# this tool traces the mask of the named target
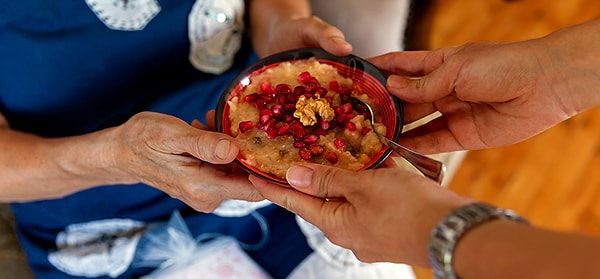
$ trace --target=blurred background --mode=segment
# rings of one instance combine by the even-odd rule
[[[581,114],[533,138],[512,146],[479,151],[469,151],[456,171],[448,187],[456,192],[517,211],[529,219],[534,225],[556,230],[600,236],[600,143],[600,107]],[[472,41],[491,41],[510,42],[540,37],[560,28],[600,17],[600,1],[588,0],[528,0],[512,1],[490,0],[431,0],[418,2],[413,25],[408,31],[407,47],[414,49],[433,49],[445,46],[459,45]],[[415,268],[419,279],[433,278],[431,272]]]

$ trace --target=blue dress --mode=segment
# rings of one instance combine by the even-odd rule
[[[20,0],[3,2],[0,6],[0,111],[8,120],[12,129],[45,137],[61,137],[84,134],[121,124],[134,114],[143,111],[160,112],[178,117],[190,123],[193,119],[204,119],[205,112],[214,108],[221,92],[233,77],[256,59],[245,39],[230,69],[219,75],[201,72],[189,62],[190,46],[188,19],[194,0],[147,0],[143,1],[103,0]],[[12,204],[17,224],[19,239],[27,255],[28,261],[37,278],[78,278],[79,275],[70,275],[49,260],[49,255],[60,250],[57,239],[71,224],[86,224],[101,220],[133,220],[145,223],[168,220],[175,209],[182,214],[192,234],[215,233],[230,235],[245,243],[256,243],[263,235],[264,231],[252,216],[231,217],[197,213],[182,203],[147,185],[132,185],[100,186],[57,199]],[[274,278],[284,278],[312,251],[291,213],[274,205],[267,205],[256,210],[268,221],[270,238],[264,246],[247,253]],[[101,2],[110,3],[114,9],[147,9],[128,21],[119,21],[119,12],[109,15],[99,6]],[[129,267],[119,278],[136,278],[152,270],[148,268]]]

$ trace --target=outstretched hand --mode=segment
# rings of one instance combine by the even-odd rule
[[[391,93],[405,101],[406,108],[405,113],[407,122],[411,122],[435,111],[441,112],[442,116],[423,126],[403,135],[399,142],[408,147],[429,154],[458,150],[480,149],[508,145],[527,139],[576,114],[567,97],[560,95],[562,88],[557,87],[556,74],[541,49],[540,42],[533,40],[519,43],[473,43],[458,47],[449,47],[431,51],[397,52],[375,57],[369,60],[380,68],[392,74],[388,79],[387,86]]]
[[[359,259],[366,262],[389,261],[427,266],[427,245],[429,233],[438,221],[451,210],[464,204],[468,201],[441,187],[431,180],[414,173],[404,171],[398,168],[381,168],[356,172],[314,164],[292,166],[287,173],[287,179],[292,187],[284,187],[271,183],[251,175],[250,180],[264,197],[281,206],[297,214],[323,231],[331,242],[352,250]],[[389,166],[396,164],[390,159],[385,163]]]
[[[198,122],[194,122],[192,126],[177,118],[163,114],[148,112],[143,112],[136,115],[124,124],[115,129],[114,137],[113,160],[122,175],[126,176],[131,183],[142,182],[161,190],[173,197],[183,201],[198,211],[209,212],[217,208],[224,199],[239,199],[253,201],[263,200],[262,196],[255,190],[248,180],[248,175],[232,163],[239,151],[235,140],[225,134],[208,131]]]

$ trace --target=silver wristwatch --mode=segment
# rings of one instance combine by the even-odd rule
[[[454,279],[458,278],[454,272],[452,264],[453,253],[457,242],[466,231],[475,226],[484,222],[495,219],[506,219],[524,223],[528,223],[526,220],[510,210],[498,208],[493,206],[481,203],[472,203],[455,210],[446,216],[432,231],[430,236],[428,249],[429,255],[429,260],[434,272],[435,279]]]

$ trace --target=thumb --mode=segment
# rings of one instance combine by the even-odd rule
[[[405,101],[412,103],[429,103],[440,99],[454,92],[454,78],[444,71],[444,67],[443,66],[429,74],[418,78],[405,77],[397,75],[389,75],[386,85],[390,93]]]
[[[224,164],[231,163],[236,157],[239,151],[238,145],[234,139],[227,135],[216,132],[212,132],[195,129],[194,130],[196,134],[188,138],[185,149],[193,156],[204,161],[215,164]]]
[[[289,168],[286,174],[286,179],[291,186],[297,190],[313,196],[324,198],[346,198],[345,194],[350,186],[357,183],[356,173],[338,168],[331,167],[317,164],[302,164],[300,165],[295,165]]]

